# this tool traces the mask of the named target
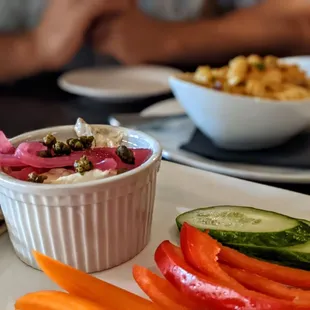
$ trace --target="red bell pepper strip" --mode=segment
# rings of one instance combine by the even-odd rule
[[[223,246],[222,245],[219,255],[219,262],[226,264],[232,267],[245,270],[259,275],[267,278],[271,280],[291,286],[297,287],[305,289],[310,289],[310,272],[302,270],[278,265],[270,263],[253,258],[247,256],[233,249]]]
[[[183,295],[170,283],[165,279],[160,277],[144,267],[138,266],[133,266],[133,276],[135,280],[140,287],[149,297],[153,302],[164,308],[170,309],[187,310],[200,310],[199,306]]]
[[[190,265],[204,274],[216,280],[223,285],[228,285],[230,288],[243,289],[245,288],[237,281],[233,278],[228,275],[224,270],[222,270],[217,261],[218,259],[218,254],[220,251],[220,244],[214,239],[207,234],[186,223],[184,223],[181,230],[180,237],[181,248],[185,259]]]
[[[201,310],[209,309],[216,310],[234,309],[243,310],[288,310],[297,309],[293,303],[286,301],[277,299],[261,294],[247,290],[240,293],[228,287],[218,283],[217,281],[202,274],[195,270],[189,265],[185,261],[182,255],[180,255],[180,249],[172,244],[168,241],[164,241],[157,249],[155,253],[155,260],[159,268],[168,281],[174,285],[177,289],[186,295],[191,298],[201,306]]]
[[[257,291],[276,298],[288,300],[293,301],[297,304],[302,304],[309,305],[310,309],[310,291],[305,291],[301,289],[292,288],[277,282],[268,279],[241,269],[232,268],[226,265],[221,265],[221,268],[227,272],[230,276],[234,278],[246,287],[246,288]]]

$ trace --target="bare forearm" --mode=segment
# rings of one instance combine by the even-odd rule
[[[266,21],[265,24],[258,15],[248,9],[245,9],[218,19],[206,20],[197,23],[185,24],[181,24],[172,31],[170,37],[166,42],[167,61],[180,64],[190,64],[209,63],[225,61],[238,54],[257,53],[269,53],[278,54],[284,51],[291,44],[290,39],[292,36],[289,29],[284,29],[282,24],[275,22],[269,25]]]
[[[12,81],[17,79],[37,73],[42,69],[41,66],[40,61],[36,55],[35,50],[35,46],[34,41],[31,34],[0,34],[0,68],[1,66],[0,75],[0,82]]]

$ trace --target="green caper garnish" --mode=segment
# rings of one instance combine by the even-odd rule
[[[70,155],[71,151],[71,148],[67,144],[63,142],[57,141],[53,146],[53,150],[56,156],[57,155]]]
[[[28,179],[26,179],[30,182],[39,183],[43,183],[45,179],[46,181],[47,177],[48,176],[40,175],[39,175],[34,172],[33,172],[28,175]]]
[[[93,165],[91,161],[89,161],[87,157],[84,154],[80,159],[75,161],[74,164],[75,171],[81,174],[85,174],[84,173],[93,169]]]
[[[37,152],[37,154],[39,157],[48,158],[53,157],[52,153],[50,148],[46,149],[48,150],[44,150]]]
[[[117,155],[122,161],[123,162],[127,164],[135,164],[135,159],[133,151],[128,148],[124,145],[120,145],[122,146],[117,147],[116,152]]]
[[[91,148],[92,144],[94,140],[94,137],[92,136],[81,136],[79,139],[80,141],[83,145],[85,149],[87,149]]]
[[[84,149],[84,145],[83,144],[79,139],[75,138],[72,138],[67,140],[67,143],[72,150],[77,151],[82,150]]]
[[[50,134],[47,134],[43,139],[43,145],[44,145],[50,148],[51,147],[57,142],[57,141],[54,135]]]
[[[258,70],[262,71],[266,70],[264,69],[266,68],[264,63],[257,63],[253,64]]]

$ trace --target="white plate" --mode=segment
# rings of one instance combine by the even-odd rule
[[[171,92],[168,82],[169,75],[170,76],[180,72],[179,70],[169,67],[145,65],[146,66],[134,66],[128,67],[118,66],[114,66],[98,68],[87,68],[70,71],[61,76],[58,81],[59,87],[68,92],[79,95],[104,100],[109,100],[109,102],[121,102],[158,95]]]
[[[195,126],[189,118],[177,118],[166,122],[162,123],[161,127],[144,126],[143,131],[149,134],[158,140],[164,149],[163,154],[164,158],[193,167],[209,171],[245,179],[265,182],[288,183],[310,183],[310,169],[305,169],[283,168],[279,167],[265,166],[246,164],[218,162],[180,149],[180,146],[188,141],[191,137],[195,130]],[[146,116],[156,116],[160,113],[163,115],[172,115],[180,113],[179,104],[174,100],[170,100],[157,103],[148,108],[146,112],[142,110],[141,115]],[[169,113],[163,113],[167,110]]]
[[[165,125],[161,128],[151,128],[147,130],[143,128],[144,131],[150,134],[160,141],[164,149],[163,157],[190,166],[214,172],[246,179],[258,181],[285,183],[310,183],[310,169],[301,169],[261,166],[256,165],[220,162],[208,159],[203,157],[186,151],[180,150],[180,146],[189,140],[195,129],[195,127],[191,120],[187,119],[176,119]],[[164,100],[149,107],[141,112],[141,116],[174,115],[184,112],[179,103],[174,99]],[[280,59],[284,62],[292,64],[297,62],[310,76],[310,56],[300,56],[296,57],[289,57]]]
[[[310,220],[309,210],[310,200],[308,196],[245,181],[231,178],[171,163],[163,162],[159,175],[151,240],[148,246],[134,259],[116,268],[97,274],[98,277],[142,296],[144,295],[133,280],[131,272],[133,264],[142,265],[156,271],[153,257],[155,249],[163,240],[168,239],[177,244],[177,233],[175,225],[175,217],[180,213],[190,209],[202,206],[227,204],[240,205],[250,205],[255,207],[279,212],[289,215]],[[40,290],[53,290],[58,288],[44,274],[25,265],[14,254],[7,235],[0,237],[0,281],[1,285],[0,296],[0,310],[13,310],[14,301],[19,297],[29,292]]]
[[[150,106],[145,109],[141,112],[141,115],[145,117],[150,116],[164,116],[177,115],[185,113],[183,107],[179,104],[177,100],[173,98],[165,100],[164,100]]]

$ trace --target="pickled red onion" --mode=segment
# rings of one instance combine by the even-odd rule
[[[98,169],[104,171],[109,170],[113,170],[117,169],[117,163],[115,159],[111,158],[107,158],[102,161],[95,164],[94,167],[96,169]]]
[[[37,152],[42,151],[47,149],[41,142],[24,142],[18,146],[14,154],[0,154],[0,166],[15,167],[23,167],[28,166],[36,168],[43,168],[50,169],[54,168],[71,167],[73,166],[75,161],[80,159],[84,154],[92,162],[95,168],[102,170],[111,170],[125,168],[130,170],[139,166],[147,160],[152,153],[150,149],[132,149],[135,157],[135,165],[130,165],[122,162],[120,158],[116,154],[116,148],[109,148],[107,147],[90,149],[85,151],[76,151],[67,156],[61,156],[49,158],[39,157]]]
[[[75,160],[79,159],[82,156],[79,154],[73,154],[69,156],[65,156],[49,158],[39,157],[37,154],[40,151],[46,150],[45,146],[39,142],[24,142],[19,145],[16,150],[15,154],[18,159],[24,164],[30,166],[38,168],[55,168],[60,167],[73,166]]]
[[[0,154],[0,167],[21,167],[25,166],[21,160],[14,155],[10,154]]]
[[[111,150],[108,148],[97,148],[84,151],[79,151],[73,152],[67,156],[62,156],[50,158],[44,158],[37,155],[38,152],[41,151],[46,150],[45,146],[39,142],[25,142],[20,144],[16,150],[15,154],[18,159],[25,165],[34,167],[39,168],[57,168],[73,166],[75,161],[80,159],[84,154],[94,165],[99,163],[108,158],[112,158],[114,157]]]
[[[13,154],[15,152],[15,148],[14,147],[6,136],[3,132],[4,131],[0,131],[0,153],[5,154]]]

